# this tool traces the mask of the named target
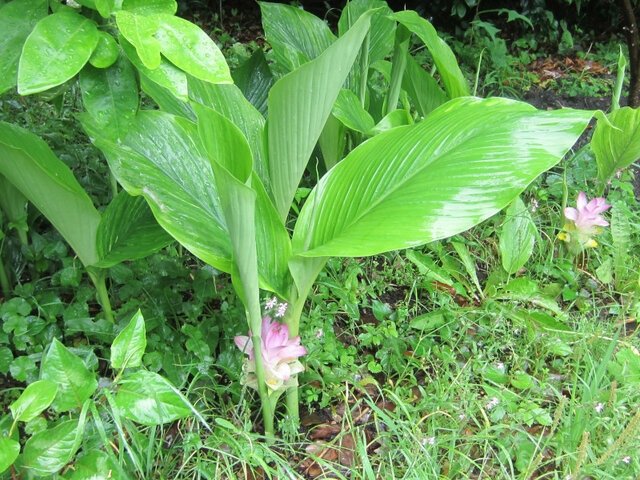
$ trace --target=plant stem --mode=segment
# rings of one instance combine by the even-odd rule
[[[112,192],[112,198],[116,197],[118,193],[118,184],[116,178],[111,170],[110,170],[109,174],[111,190]]]
[[[386,115],[396,109],[401,89],[402,81],[407,62],[407,57],[409,41],[411,33],[407,28],[402,25],[398,25],[396,32],[394,50],[392,62],[392,67],[389,93],[387,98]]]
[[[0,256],[0,286],[2,290],[3,295],[6,301],[9,297],[11,292],[11,286],[9,282],[8,276],[6,272],[4,264]]]
[[[114,319],[105,280],[105,274],[104,270],[87,268],[90,277],[95,286],[98,300],[103,309],[106,318],[109,322],[114,323]]]

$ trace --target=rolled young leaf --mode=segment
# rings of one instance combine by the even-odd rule
[[[75,76],[88,61],[99,40],[98,30],[94,21],[76,13],[64,10],[44,18],[39,22],[26,40],[23,48],[18,70],[18,91],[22,96],[44,91],[61,84]]]
[[[451,101],[435,110],[420,123],[409,127],[399,127],[379,135],[359,146],[322,178],[309,197],[299,217],[293,236],[294,254],[305,256],[364,256],[419,245],[459,233],[479,223],[502,209],[539,174],[556,164],[576,140],[592,116],[591,112],[571,110],[539,111],[525,103],[497,98],[483,100],[475,98],[460,98]]]
[[[91,265],[99,261],[96,249],[96,233],[100,219],[100,215],[87,195],[66,165],[58,159],[45,142],[33,134],[17,126],[0,121],[0,174],[4,175],[18,190],[41,211],[71,246],[85,266]]]

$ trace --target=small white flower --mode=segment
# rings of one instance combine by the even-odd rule
[[[286,303],[280,303],[277,308],[275,315],[275,317],[280,318],[284,317],[287,309],[288,307],[288,303],[284,302]]]
[[[513,332],[514,334],[515,335],[519,335],[520,333],[520,329],[516,328],[516,330],[515,328]]]
[[[622,457],[621,461],[626,464],[630,464],[631,460],[631,457],[629,456],[627,456],[623,458]]]
[[[487,410],[491,410],[500,403],[499,399],[496,397],[494,397],[490,399],[491,400],[487,403],[486,408]]]
[[[464,413],[460,413],[458,416],[459,419],[462,420],[466,419],[466,415]]]
[[[316,331],[315,338],[322,338],[324,335],[324,333],[322,328],[321,328]]]
[[[539,208],[539,204],[538,201],[534,198],[531,202],[531,212],[537,212],[535,211]]]
[[[276,297],[274,297],[266,301],[265,308],[266,310],[270,310],[274,308],[277,304],[277,300]]]
[[[436,440],[435,437],[426,437],[421,440],[423,446],[430,445],[434,445],[436,444]]]
[[[594,408],[597,413],[601,413],[602,412],[604,408],[604,404],[600,402],[598,402],[594,404]]]
[[[494,365],[496,368],[497,369],[503,372],[504,372],[505,368],[505,367],[504,363],[500,362],[495,362]]]

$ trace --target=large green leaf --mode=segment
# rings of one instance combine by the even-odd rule
[[[135,367],[141,364],[142,357],[146,348],[146,331],[144,319],[139,309],[133,316],[128,324],[118,335],[114,340],[111,346],[111,355],[110,359],[112,368],[118,370],[127,367]]]
[[[134,69],[125,57],[120,56],[114,64],[107,68],[97,68],[89,66],[83,69],[79,76],[83,102],[89,114],[93,117],[96,124],[112,138],[117,139],[123,139],[133,118],[137,112],[139,100],[138,95],[138,88]]]
[[[375,127],[375,123],[372,117],[363,107],[358,97],[350,90],[344,89],[340,91],[333,108],[333,116],[342,122],[344,125],[352,130],[365,134]]]
[[[507,209],[505,218],[499,238],[499,246],[503,268],[510,275],[514,274],[523,267],[530,257],[532,253],[535,241],[536,233],[535,225],[529,211],[518,195]]]
[[[24,466],[39,476],[49,475],[58,472],[72,457],[78,448],[76,440],[80,432],[79,428],[84,429],[84,421],[80,426],[78,420],[73,419],[61,422],[53,428],[41,431],[31,436],[24,446],[23,457]]]
[[[138,56],[145,67],[151,70],[155,70],[160,66],[161,60],[161,44],[154,35],[158,31],[159,25],[159,19],[157,15],[142,15],[133,13],[125,10],[117,11],[116,20],[119,32],[129,42],[135,47]]]
[[[100,219],[100,215],[67,166],[56,157],[44,141],[25,129],[0,121],[0,174],[4,175],[19,191],[37,207],[70,244],[84,265],[91,265],[98,260],[95,243],[96,233]]]
[[[609,122],[599,119],[591,141],[591,147],[595,154],[598,168],[598,179],[601,185],[605,185],[618,170],[627,167],[640,158],[640,109],[635,108],[625,107],[614,111],[607,115]]]
[[[98,386],[95,375],[87,369],[82,359],[70,352],[64,345],[54,338],[42,361],[40,377],[44,380],[48,380],[58,385],[58,392],[51,406],[58,412],[64,412],[74,408],[78,408],[94,393]]]
[[[275,80],[265,57],[262,49],[257,49],[252,56],[240,65],[232,74],[234,82],[242,92],[246,99],[265,117],[267,113],[267,103],[268,93]]]
[[[291,71],[304,63],[317,57],[337,39],[326,23],[314,15],[295,7],[276,3],[259,2],[261,10],[263,26],[267,40],[272,47],[277,61]],[[296,56],[290,55],[290,49],[300,54]]]
[[[196,122],[197,118],[190,104],[180,100],[173,95],[170,90],[151,80],[144,74],[140,72],[140,85],[142,90],[154,100],[160,109],[166,112],[183,117],[191,121]]]
[[[132,195],[144,195],[156,219],[161,226],[195,255],[216,268],[227,272],[231,271],[232,249],[211,166],[199,138],[196,125],[186,119],[158,111],[141,111],[137,115],[123,144],[117,144],[95,132],[90,132],[96,145],[103,151],[115,176],[124,188]],[[85,127],[91,128],[89,124],[84,123]]]
[[[15,86],[17,81],[18,62],[26,39],[38,22],[48,14],[48,0],[13,0],[0,8],[0,30],[2,34],[0,38],[0,75],[0,94]]]
[[[56,395],[57,391],[57,384],[47,380],[39,380],[27,386],[18,399],[9,406],[15,420],[28,422],[34,419],[50,406]]]
[[[338,24],[338,29],[341,37],[354,24],[361,15],[372,9],[377,10],[372,17],[371,22],[371,29],[369,45],[369,64],[388,57],[393,47],[394,42],[395,22],[389,17],[393,12],[388,6],[386,2],[381,0],[352,0],[346,5],[341,14]]]
[[[18,456],[20,451],[20,446],[19,442],[9,438],[0,437],[0,473],[1,473],[12,465]]]
[[[469,95],[469,89],[455,57],[449,46],[439,37],[435,29],[430,22],[419,16],[415,11],[407,10],[393,14],[393,18],[418,36],[424,43],[431,54],[449,98],[453,98],[461,96]]]
[[[439,86],[436,79],[421,67],[419,63],[414,60],[412,56],[408,53],[406,68],[403,77],[402,86],[412,100],[415,107],[419,114],[423,117],[447,101],[447,95]]]
[[[299,183],[309,158],[325,124],[340,90],[358,53],[362,42],[369,29],[371,12],[361,16],[351,29],[315,59],[303,65],[274,84],[269,94],[268,103],[269,118],[268,143],[270,177],[275,206],[281,218],[286,218]]]
[[[174,0],[124,0],[122,3],[122,9],[130,11],[137,14],[146,15],[157,14],[161,13],[173,15],[177,12],[177,2]]]
[[[66,10],[44,17],[35,27],[26,40],[23,48],[18,70],[18,92],[23,95],[40,92],[61,84],[75,76],[87,62],[98,42],[99,37],[97,27],[94,21],[76,13]]]
[[[185,73],[166,59],[162,58],[158,67],[154,69],[147,68],[139,57],[134,46],[126,40],[125,36],[119,35],[119,42],[125,54],[131,63],[143,74],[150,80],[167,89],[178,99],[185,102],[188,100],[188,95],[187,78]]]
[[[253,168],[260,178],[267,192],[271,195],[271,191],[264,134],[265,119],[243,95],[242,91],[236,85],[212,84],[189,76],[189,95],[191,99],[212,109],[224,116],[236,125],[247,139],[253,155]]]
[[[142,425],[161,425],[192,414],[192,408],[187,399],[183,397],[177,389],[171,385],[169,381],[155,373],[143,370],[123,377],[119,384],[118,392],[115,399],[121,415]]]
[[[27,208],[28,202],[25,196],[6,178],[0,174],[0,211],[4,212],[9,222],[13,223],[15,227],[26,233],[27,228],[27,224],[26,220],[27,216]]]
[[[257,248],[257,262],[263,288],[274,291],[283,297],[286,290],[288,269],[287,264],[291,249],[289,236],[278,216],[258,177],[252,174],[251,165],[251,151],[245,138],[239,129],[229,120],[221,114],[198,103],[193,103],[199,119],[198,129],[213,166],[225,216],[232,240],[235,244],[235,262],[241,268],[240,252],[244,249],[247,253]],[[240,274],[249,275],[247,271],[240,268]],[[250,241],[257,244],[241,244]],[[233,218],[234,227],[230,222]],[[249,222],[252,217],[255,222]]]
[[[592,116],[591,112],[570,110],[540,111],[525,103],[497,98],[492,99],[460,98],[443,105],[414,126],[396,128],[373,138],[354,150],[319,182],[305,204],[295,228],[293,240],[294,253],[306,256],[362,256],[419,245],[464,231],[501,210],[538,175],[558,162],[579,136]]]
[[[125,191],[121,191],[112,201],[103,214],[97,231],[96,246],[100,261],[94,265],[103,268],[108,268],[121,262],[143,258],[157,251],[171,243],[172,239],[158,224],[149,207],[142,197],[133,197]]]
[[[114,457],[110,456],[105,452],[101,450],[92,450],[92,451],[78,459],[74,462],[72,475],[68,478],[72,480],[105,480],[111,478],[120,478],[124,480],[128,478],[116,461]]]
[[[158,29],[155,35],[160,45],[162,54],[176,66],[194,77],[213,83],[233,83],[225,58],[211,38],[195,24],[181,18],[166,14],[158,14]]]

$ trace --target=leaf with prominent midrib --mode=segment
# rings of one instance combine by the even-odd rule
[[[592,112],[572,110],[540,111],[525,103],[497,98],[484,100],[468,97],[453,100],[440,107],[415,126],[399,127],[379,135],[360,145],[321,179],[307,200],[296,225],[293,238],[294,254],[306,256],[364,256],[418,245],[453,235],[468,229],[501,210],[538,175],[557,163],[578,138],[592,116]]]

